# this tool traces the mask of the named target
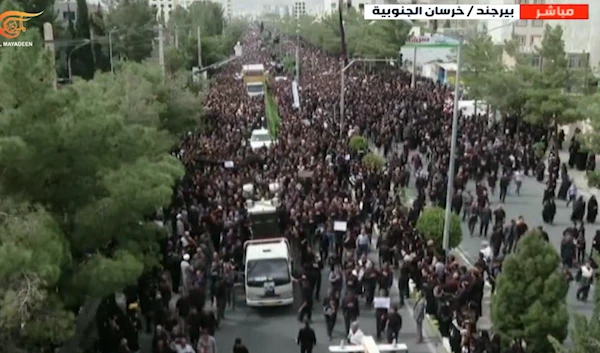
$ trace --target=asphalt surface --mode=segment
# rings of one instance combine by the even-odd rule
[[[507,220],[523,216],[530,230],[541,225],[548,234],[552,245],[560,254],[560,245],[563,231],[572,224],[570,220],[571,212],[571,204],[568,208],[565,201],[557,200],[557,212],[553,225],[544,224],[541,217],[542,205],[542,196],[546,185],[538,182],[534,177],[524,177],[520,195],[514,194],[514,185],[509,186],[509,193],[503,206],[507,215]],[[470,236],[466,222],[462,222],[463,239],[457,251],[458,255],[463,255],[465,261],[472,263],[476,260],[484,239],[478,236],[478,227],[473,237]],[[576,299],[577,284],[572,282],[567,298],[568,308],[571,315],[577,314],[591,316],[594,307],[591,300],[586,303],[581,302]],[[585,223],[587,249],[585,254],[589,254],[590,249],[595,232],[600,228],[600,224],[589,224]],[[589,191],[585,190],[583,185],[578,185],[578,192],[587,201],[591,195]],[[499,204],[497,188],[496,195],[490,197],[493,209]],[[569,175],[573,176],[581,172],[569,169]],[[470,182],[467,189],[474,190],[474,183]],[[486,321],[490,318],[481,318],[484,323],[492,325]],[[561,160],[565,160],[565,154],[561,152]],[[588,298],[592,299],[593,291]],[[489,303],[489,292],[486,296]],[[492,233],[490,228],[488,236]]]
[[[299,295],[295,295],[296,301],[293,307],[285,308],[276,308],[256,309],[245,307],[243,289],[238,287],[237,303],[238,307],[234,310],[227,309],[221,328],[216,334],[217,343],[219,347],[219,353],[227,352],[232,348],[235,338],[240,337],[251,353],[289,353],[300,350],[296,342],[297,332],[303,325],[297,319],[297,310],[299,306]],[[398,342],[406,344],[410,353],[432,353],[445,352],[440,341],[432,327],[424,324],[424,332],[425,342],[421,344],[416,344],[416,328],[411,309],[407,304],[400,311],[403,318],[403,323]],[[312,326],[317,336],[317,345],[314,349],[313,353],[326,353],[330,345],[339,345],[341,340],[346,336],[342,314],[338,316],[332,342],[327,338],[321,301],[316,301],[313,309]],[[375,336],[376,332],[374,309],[365,308],[364,301],[361,301],[361,314],[359,318],[359,324],[365,334]],[[324,270],[322,276],[321,299],[327,292],[329,285],[327,278],[329,270]],[[397,284],[395,281],[391,295],[392,303],[399,303]]]

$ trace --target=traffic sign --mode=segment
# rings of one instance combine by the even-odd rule
[[[405,43],[404,47],[429,48],[453,48],[459,46],[459,41],[451,38],[440,35],[434,34],[436,35],[424,36],[414,36],[408,37]]]

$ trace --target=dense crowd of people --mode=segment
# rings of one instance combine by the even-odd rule
[[[252,226],[241,187],[253,183],[257,198],[279,198],[279,232],[288,239],[300,256],[297,283],[302,292],[298,320],[311,322],[316,300],[324,313],[328,338],[332,339],[340,316],[350,342],[357,343],[362,333],[358,319],[379,298],[389,297],[392,286],[397,283],[401,302],[375,308],[378,340],[397,341],[403,320],[399,312],[412,290],[417,293],[414,308],[418,343],[423,342],[422,325],[426,313],[436,318],[442,335],[449,337],[454,352],[501,353],[498,336],[477,330],[476,323],[481,315],[485,278],[492,284],[501,270],[502,255],[510,252],[529,228],[524,218],[509,220],[501,206],[512,184],[518,195],[523,176],[533,172],[542,182],[546,177],[545,163],[531,146],[546,137],[546,132],[525,126],[519,129],[479,117],[463,117],[459,123],[458,155],[452,209],[468,223],[471,235],[489,238],[475,267],[469,268],[441,250],[441,245],[427,240],[414,228],[420,214],[427,205],[445,207],[450,144],[452,92],[445,86],[420,78],[412,88],[410,74],[394,66],[354,64],[347,72],[344,117],[339,117],[339,59],[305,43],[301,48],[300,108],[294,108],[290,80],[270,81],[269,89],[275,94],[282,122],[277,140],[270,148],[252,149],[247,142],[251,130],[265,126],[264,97],[249,97],[237,74],[243,64],[261,63],[272,69],[272,58],[267,37],[256,28],[242,40],[243,57],[226,66],[213,78],[206,100],[206,130],[187,134],[175,152],[186,167],[186,175],[176,189],[170,209],[155,214],[156,223],[169,229],[170,236],[163,246],[163,268],[141,278],[137,286],[126,289],[123,305],[112,299],[104,301],[98,321],[104,352],[138,352],[141,330],[152,334],[152,353],[218,353],[214,335],[228,308],[235,306],[235,286],[243,265],[244,242],[252,238]],[[365,136],[387,161],[385,168],[367,167],[361,160],[362,152],[349,149],[348,140],[355,135]],[[544,196],[544,220],[552,221],[553,192],[559,178],[557,152],[550,146],[548,194]],[[297,340],[307,353],[316,343],[309,324]],[[417,196],[410,205],[397,191],[407,186],[413,177]],[[249,352],[241,341],[218,343],[233,346],[234,352]],[[575,200],[573,221],[582,223],[579,200]],[[320,283],[323,270],[330,284],[326,293],[321,293]],[[348,228],[343,233],[333,229],[334,220],[346,222]],[[477,183],[474,192],[466,189],[469,181]],[[518,343],[509,352],[519,353],[523,347]],[[280,185],[276,192],[268,186],[274,183]]]

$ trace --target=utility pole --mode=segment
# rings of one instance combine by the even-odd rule
[[[109,54],[110,65],[111,73],[114,73],[113,51],[112,42],[112,31],[111,29],[108,33]]]
[[[454,181],[456,169],[455,165],[456,161],[457,137],[458,133],[459,97],[461,61],[461,56],[462,38],[457,46],[457,64],[455,80],[454,102],[453,113],[451,137],[450,160],[448,172],[447,190],[446,199],[445,218],[443,232],[443,248],[447,258],[449,253],[450,225],[452,210],[452,199],[454,192]]]
[[[178,50],[179,47],[178,34],[178,29],[176,24],[174,27],[175,32],[174,37],[175,35],[175,46]]]
[[[44,32],[43,30],[45,45],[46,49],[50,50],[51,54],[51,59],[53,63],[52,67],[55,69],[52,71],[53,81],[53,85],[54,89],[57,89],[57,78],[55,66],[55,49],[53,31],[52,23],[46,22],[43,25]]]
[[[416,85],[416,79],[417,61],[417,47],[415,44],[413,55],[412,75],[411,82],[411,86],[413,89]]]
[[[161,67],[163,75],[163,79],[165,76],[165,69],[164,50],[164,46],[163,29],[163,25],[159,24],[158,28],[159,44],[159,64]]]
[[[202,68],[202,61],[201,36],[201,27],[199,26],[197,26],[197,36],[198,54],[198,68]]]
[[[90,44],[90,48],[92,53],[92,57],[94,65],[94,67],[97,61],[96,56],[96,54],[94,48],[94,46],[95,34],[93,29],[90,29],[90,39],[91,43]]]
[[[295,58],[295,79],[298,84],[299,84],[299,60],[300,62],[299,53],[299,49],[300,43],[299,39],[300,29],[300,25],[299,18],[300,20],[300,15],[299,11],[297,11],[296,18],[296,37]]]

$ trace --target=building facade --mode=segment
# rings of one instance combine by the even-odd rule
[[[600,37],[600,23],[593,20],[578,21],[566,20],[528,20],[508,21],[492,20],[485,23],[488,33],[496,43],[501,44],[505,41],[514,38],[518,40],[521,52],[531,54],[532,66],[541,66],[540,58],[536,54],[536,48],[540,48],[546,25],[555,26],[560,25],[563,30],[563,38],[567,55],[569,59],[569,66],[573,68],[584,66],[586,62],[592,67],[597,68],[600,61],[600,42],[596,36]],[[578,0],[570,0],[569,4],[589,4],[589,19],[600,18],[600,1]],[[490,0],[505,4],[559,4],[565,2],[560,0]],[[505,64],[513,64],[510,59],[505,58]]]
[[[293,16],[296,18],[303,16],[304,16],[307,14],[306,9],[306,3],[303,1],[297,1],[295,2],[294,3],[293,12]]]

